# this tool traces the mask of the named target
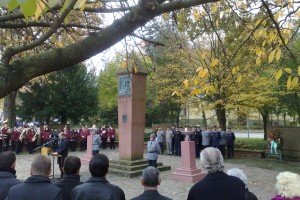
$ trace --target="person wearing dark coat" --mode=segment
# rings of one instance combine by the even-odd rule
[[[212,131],[211,134],[211,146],[215,148],[219,148],[221,137],[222,139],[221,135],[222,134],[218,131],[216,126],[214,126]]]
[[[80,182],[80,177],[79,173],[81,165],[81,162],[79,158],[75,156],[69,156],[65,158],[64,165],[64,174],[62,179],[56,183],[54,184],[63,190],[63,199],[66,200],[71,200],[71,198],[70,194],[72,190],[73,189],[77,186],[82,184],[81,180]]]
[[[159,170],[156,168],[152,166],[150,166],[143,170],[141,182],[144,188],[144,192],[140,195],[132,199],[133,200],[171,200],[171,199],[160,194],[159,193],[157,190],[157,188],[161,181],[159,177]]]
[[[245,200],[258,200],[258,199],[255,194],[249,191],[248,186],[248,179],[246,175],[243,171],[243,170],[237,168],[233,168],[227,171],[227,173],[228,175],[237,177],[238,178],[244,182],[246,191],[245,192]]]
[[[20,180],[16,179],[16,175],[15,177],[16,172],[15,168],[16,162],[16,157],[14,153],[9,151],[4,152],[0,153],[0,200],[5,200],[8,192],[11,187],[16,185],[22,183]]]
[[[232,132],[230,128],[228,128],[226,134],[227,150],[227,157],[229,158],[233,158],[234,156],[234,142],[236,138],[235,139],[235,134]]]
[[[63,176],[63,171],[64,161],[65,159],[68,155],[68,142],[65,138],[65,137],[64,133],[60,133],[59,136],[59,145],[56,152],[54,153],[53,154],[58,156],[57,163],[59,166],[61,172],[61,176],[60,178],[64,177]]]
[[[89,163],[89,170],[92,176],[85,183],[74,188],[71,192],[71,199],[74,200],[97,200],[101,199],[110,200],[125,200],[125,195],[123,190],[117,186],[109,183],[106,178],[106,174],[108,173],[109,161],[108,157],[106,155],[102,154],[97,154],[92,157]]]
[[[224,168],[223,157],[220,151],[221,150],[211,147],[203,149],[200,155],[200,160],[203,168],[207,174],[204,179],[195,184],[190,190],[188,196],[187,200],[199,200],[197,199],[206,200],[245,200],[245,184],[240,179],[236,177],[230,176],[223,172]]]
[[[62,190],[53,184],[48,177],[51,172],[51,160],[45,156],[39,154],[33,161],[31,165],[31,176],[22,183],[11,187],[8,193],[7,200],[31,200],[35,199],[46,200],[63,200]]]

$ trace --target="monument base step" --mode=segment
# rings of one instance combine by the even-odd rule
[[[109,173],[112,174],[127,177],[131,178],[136,177],[141,175],[143,170],[147,167],[148,167],[148,163],[147,160],[143,159],[141,160],[132,161],[122,160],[110,160],[110,162]],[[160,172],[162,171],[166,171],[171,170],[171,167],[169,166],[164,165],[161,163],[157,163],[157,167]]]
[[[174,171],[176,172],[172,172],[171,177],[173,180],[177,180],[191,183],[195,183],[203,179],[206,175],[207,174],[200,171],[202,170],[198,169],[189,169],[179,168]]]

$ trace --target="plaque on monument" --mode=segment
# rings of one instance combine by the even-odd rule
[[[127,96],[131,95],[131,79],[130,75],[122,75],[124,76],[119,76],[119,96],[124,96],[128,95]]]

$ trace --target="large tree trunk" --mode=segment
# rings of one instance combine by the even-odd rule
[[[269,112],[265,110],[261,111],[263,110],[260,110],[261,116],[262,114],[263,122],[264,137],[264,140],[267,140],[267,129],[269,122]]]
[[[215,109],[216,111],[217,118],[219,125],[222,129],[222,130],[226,130],[226,109],[224,105],[218,104]]]
[[[12,127],[14,126],[16,118],[16,99],[17,91],[13,91],[15,92],[12,92],[6,96],[5,96],[4,100],[3,115],[4,121],[7,121],[9,126]]]

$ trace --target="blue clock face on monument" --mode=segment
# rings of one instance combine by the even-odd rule
[[[119,96],[131,95],[131,77],[129,75],[125,75],[123,76],[119,76]]]

